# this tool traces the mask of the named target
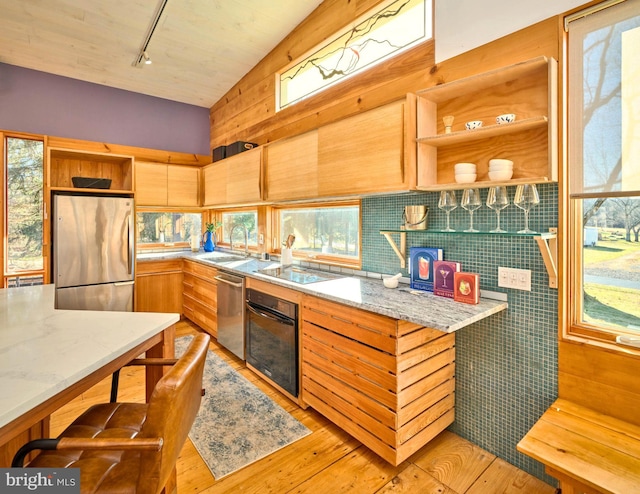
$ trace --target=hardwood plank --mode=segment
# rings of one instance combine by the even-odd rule
[[[408,466],[405,462],[397,467],[393,467],[370,451],[361,451],[357,450],[343,457],[333,465],[309,479],[290,492],[300,494],[308,493],[313,494],[329,492],[333,494],[346,493],[353,493],[356,481],[360,492],[375,492]]]
[[[412,464],[397,475],[375,494],[413,494],[420,493],[443,494],[459,494],[440,482],[414,464]]]
[[[523,472],[519,471],[513,466],[501,459],[496,458],[492,463],[466,493],[469,494],[484,494],[488,492],[498,492],[506,494],[555,494],[555,489],[547,484]]]
[[[466,492],[471,486],[489,466],[496,457],[468,441],[450,432],[446,431],[440,434],[412,458],[413,463],[442,483],[457,492]]]

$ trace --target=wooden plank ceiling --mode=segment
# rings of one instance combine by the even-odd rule
[[[209,108],[219,99],[319,5],[321,0],[168,0],[149,43],[147,52],[153,63],[142,68],[133,66],[163,0],[0,0],[0,62],[194,105]]]

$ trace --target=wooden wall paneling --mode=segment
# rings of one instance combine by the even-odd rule
[[[640,373],[640,358],[634,355],[605,350],[596,346],[567,341],[560,341],[558,350],[559,358],[559,397],[610,416],[640,426],[640,416],[637,411],[640,410],[640,383],[637,378]]]

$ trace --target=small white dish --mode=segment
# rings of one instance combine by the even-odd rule
[[[483,123],[483,121],[477,120],[476,121],[472,121],[466,122],[465,126],[467,130],[473,130],[482,127]]]
[[[488,173],[490,180],[495,181],[502,181],[511,179],[511,178],[513,174],[513,170],[493,170],[488,172]]]
[[[514,122],[516,118],[515,114],[509,113],[511,114],[505,114],[499,115],[496,119],[497,124],[502,124]]]
[[[496,159],[491,159],[489,160],[489,164],[490,170],[511,169],[513,168],[513,160],[494,158]]]
[[[456,174],[471,174],[476,173],[476,164],[472,163],[458,163],[454,165],[454,169]]]
[[[455,181],[458,183],[472,183],[476,181],[477,175],[476,173],[470,173],[466,174],[455,174]]]

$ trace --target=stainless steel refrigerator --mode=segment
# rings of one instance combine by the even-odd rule
[[[134,204],[132,198],[108,196],[58,195],[53,197],[53,279],[56,286],[56,308],[61,309],[122,311],[133,311],[135,250],[134,221]]]

